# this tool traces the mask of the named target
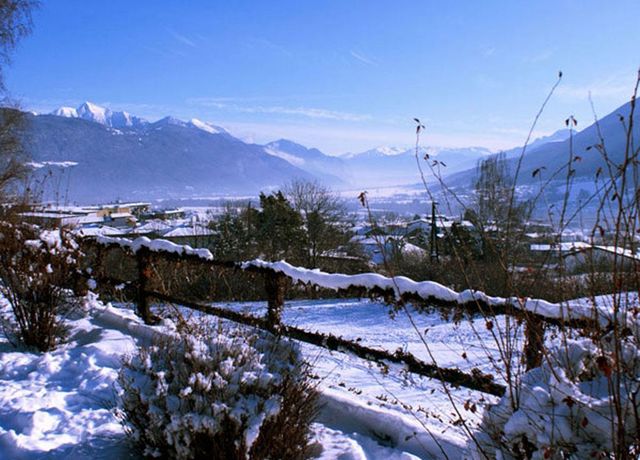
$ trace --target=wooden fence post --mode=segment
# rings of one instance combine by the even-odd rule
[[[532,315],[527,315],[525,321],[525,334],[524,357],[526,368],[527,371],[540,366],[542,362],[544,346],[544,323],[538,318]]]
[[[105,261],[107,254],[107,249],[96,241],[94,240],[88,248],[91,248],[94,252],[94,256],[92,265],[90,267],[91,270],[90,277],[94,279],[97,283],[102,283],[106,276]]]
[[[146,292],[148,288],[148,283],[151,274],[150,259],[150,253],[149,248],[141,247],[136,253],[138,275],[137,298],[137,314],[143,319],[146,324],[151,324],[152,320],[150,309]]]
[[[93,248],[95,251],[94,265],[91,268],[92,272],[91,275],[100,278],[102,278],[104,274],[104,270],[103,266],[104,260],[104,253],[105,251],[102,245],[96,242]]]
[[[265,278],[265,286],[268,302],[267,322],[269,330],[276,335],[280,332],[281,324],[281,316],[284,305],[284,299],[286,291],[286,278],[283,274],[269,270],[264,274]]]

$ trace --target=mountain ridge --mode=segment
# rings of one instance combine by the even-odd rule
[[[121,195],[142,198],[146,190],[151,197],[223,193],[252,193],[262,190],[270,190],[294,179],[318,180],[335,188],[406,185],[414,184],[420,178],[413,147],[381,146],[362,152],[334,156],[287,139],[279,139],[263,145],[246,143],[215,124],[193,118],[187,121],[170,116],[151,122],[123,111],[115,111],[86,101],[77,108],[61,107],[47,115],[32,115],[32,125],[41,129],[31,139],[34,163],[51,165],[73,162],[78,165],[66,170],[76,199],[84,199],[83,194],[97,198],[95,183],[88,184],[91,171],[102,171],[115,185],[113,192]],[[426,171],[432,166],[448,177],[470,176],[478,161],[496,153],[483,147],[451,148],[425,146],[419,148],[418,159]],[[528,155],[548,146],[564,144],[569,133],[566,129],[535,140],[528,146],[525,167],[529,164]],[[507,158],[516,158],[522,150],[521,146],[504,152]],[[105,179],[103,189],[108,190],[109,183]],[[123,178],[132,181],[128,186]]]
[[[600,142],[603,137],[610,161],[617,164],[621,164],[625,146],[626,134],[622,121],[629,118],[631,103],[627,102],[605,116],[580,131],[560,130],[550,136],[550,141],[539,143],[533,142],[528,146],[521,163],[518,184],[527,185],[541,180],[545,181],[551,179],[555,175],[562,180],[566,179],[567,166],[570,152],[574,160],[571,166],[573,178],[587,180],[594,179],[599,168],[604,168],[605,162],[598,150],[592,147]],[[472,184],[477,171],[473,167],[447,177],[448,185],[459,187],[468,187]],[[521,147],[504,152],[511,171],[515,171],[516,164],[522,151]],[[639,124],[634,124],[634,139],[640,139],[640,128]]]
[[[187,197],[220,194],[234,195],[242,191],[249,193],[272,190],[294,178],[312,180],[313,175],[265,152],[262,146],[242,142],[222,130],[202,129],[189,122],[176,123],[174,119],[163,119],[156,122],[116,128],[109,125],[109,118],[96,117],[104,123],[79,117],[25,114],[25,123],[21,133],[26,151],[30,152],[32,163],[52,166],[38,170],[43,187],[44,198],[50,200],[63,193],[66,200],[86,203],[117,199],[149,199],[173,197]],[[73,167],[57,168],[53,165],[75,163]],[[48,171],[53,171],[55,177],[47,178]],[[54,190],[63,183],[65,190]]]

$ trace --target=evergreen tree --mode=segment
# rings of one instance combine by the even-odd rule
[[[256,238],[258,246],[266,259],[271,260],[285,259],[293,263],[300,263],[303,256],[303,251],[306,241],[306,237],[303,226],[303,221],[300,215],[291,205],[280,190],[279,191],[270,195],[260,194],[260,200],[261,212],[257,215]]]

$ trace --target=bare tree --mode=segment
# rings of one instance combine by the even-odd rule
[[[0,111],[0,202],[6,202],[11,194],[13,185],[26,176],[28,170],[25,163],[28,156],[25,151],[19,134],[24,125],[25,120],[22,112],[14,109],[2,108]]]
[[[11,55],[20,39],[30,33],[32,26],[31,11],[39,4],[35,0],[0,0],[0,92],[2,96],[2,107],[0,111],[0,201],[6,201],[6,195],[13,184],[26,174],[25,163],[26,156],[20,141],[20,131],[23,126],[24,120],[23,113],[15,109],[15,105],[9,98],[5,84],[5,69],[11,62]]]
[[[33,0],[0,0],[0,91],[6,92],[4,81],[4,67],[11,63],[11,55],[16,46],[19,41],[31,32],[32,26],[32,21],[31,12],[39,3]]]
[[[337,247],[345,243],[345,232],[341,231],[340,224],[346,216],[346,208],[341,198],[327,187],[317,181],[293,180],[282,189],[294,209],[302,216],[307,234],[307,265],[318,268],[319,256],[324,252]]]

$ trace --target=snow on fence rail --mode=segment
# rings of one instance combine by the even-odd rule
[[[504,386],[494,382],[492,376],[475,369],[468,375],[458,369],[444,368],[424,362],[401,350],[393,352],[371,348],[330,334],[309,331],[280,323],[288,278],[296,283],[309,284],[343,293],[383,297],[387,300],[399,302],[413,301],[443,308],[456,308],[489,316],[504,314],[521,317],[526,322],[524,355],[528,369],[539,366],[542,358],[544,331],[544,323],[577,327],[590,327],[594,325],[593,310],[583,307],[573,310],[564,305],[550,303],[543,300],[491,297],[481,292],[468,290],[459,293],[435,282],[427,281],[417,282],[405,277],[387,277],[372,273],[352,275],[332,274],[293,266],[285,262],[266,262],[258,259],[241,263],[216,261],[208,249],[197,249],[159,239],[153,240],[143,237],[132,240],[121,238],[100,237],[96,239],[84,238],[83,243],[97,248],[98,258],[104,249],[118,248],[134,256],[137,262],[136,301],[138,314],[149,324],[154,320],[150,311],[149,298],[179,304],[189,308],[326,348],[353,354],[359,357],[384,364],[393,363],[404,365],[408,371],[472,389],[500,396],[505,392]],[[263,318],[182,299],[149,289],[152,257],[158,257],[164,260],[191,261],[230,270],[258,273],[264,276],[268,305],[267,316]],[[125,281],[102,278],[108,282]]]
[[[569,307],[565,304],[557,304],[540,299],[520,298],[516,297],[506,298],[489,296],[483,292],[470,289],[458,292],[432,281],[422,281],[418,282],[404,276],[388,277],[374,273],[369,273],[352,275],[327,273],[316,269],[309,269],[293,266],[285,261],[269,262],[257,259],[239,264],[245,270],[254,267],[269,269],[283,274],[294,281],[339,291],[360,287],[372,292],[392,292],[396,300],[418,300],[437,306],[465,307],[473,309],[499,309],[500,313],[494,314],[509,314],[516,315],[520,312],[539,316],[543,321],[553,324],[573,324],[577,327],[587,327],[593,320],[593,308],[578,305]],[[601,322],[605,324],[609,321],[605,317],[601,317]]]
[[[215,265],[247,271],[260,271],[265,270],[280,273],[295,282],[312,285],[337,291],[362,290],[369,294],[383,296],[400,301],[421,301],[437,307],[460,307],[467,310],[497,314],[509,314],[515,316],[522,314],[530,314],[547,323],[579,328],[594,327],[594,309],[587,305],[555,303],[540,299],[514,297],[508,298],[490,296],[480,291],[470,289],[458,292],[432,281],[422,281],[418,282],[404,276],[388,277],[374,273],[367,273],[352,275],[328,273],[315,269],[308,269],[294,266],[284,261],[276,262],[269,262],[258,259],[244,262],[227,262],[215,261],[210,251],[206,249],[194,249],[187,245],[179,245],[166,240],[141,237],[134,240],[101,236],[95,241],[104,246],[118,246],[136,253],[143,249],[156,253],[170,254],[210,262]],[[596,322],[601,326],[607,326],[611,319],[604,314],[599,314]]]

